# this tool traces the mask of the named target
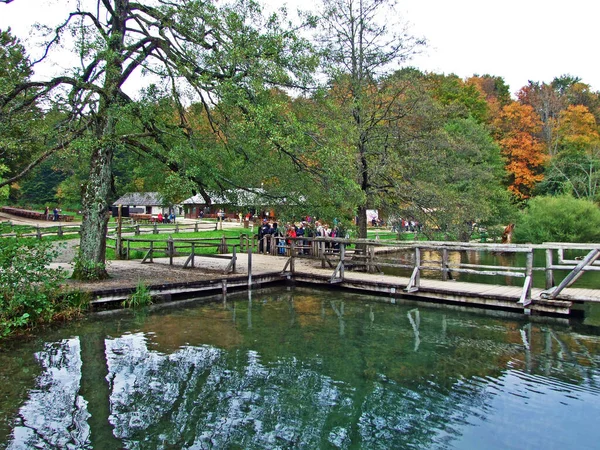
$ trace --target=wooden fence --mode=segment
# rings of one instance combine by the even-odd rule
[[[178,233],[187,232],[196,232],[210,230],[217,230],[218,227],[211,223],[207,224],[198,223],[181,225],[177,223],[166,226],[160,226],[156,223],[149,225],[142,225],[138,224],[128,225],[122,225],[121,232],[127,234],[133,234],[137,236],[144,234]],[[39,225],[35,227],[31,227],[34,231],[23,233],[14,231],[10,233],[1,234],[0,237],[14,237],[18,236],[25,237],[35,237],[40,239],[45,236],[56,236],[60,237],[71,234],[80,234],[80,225],[58,225],[55,227],[40,227]],[[116,233],[118,228],[117,226],[112,226],[107,229],[107,234]],[[13,229],[15,225],[9,221],[9,224]]]
[[[235,273],[239,244],[234,244],[224,236],[221,238],[197,238],[175,239],[171,237],[165,241],[158,241],[149,239],[137,238],[122,238],[121,249],[122,247],[122,258],[129,260],[132,256],[132,252],[140,252],[144,255],[140,263],[152,263],[156,254],[161,254],[165,257],[169,257],[169,264],[173,266],[173,257],[188,256],[183,266],[185,268],[195,266],[195,257],[198,256],[225,259],[230,261],[224,271],[226,273]],[[212,248],[216,250],[216,254],[209,254],[198,251],[203,248]],[[115,239],[115,246],[106,246],[117,251],[119,245]]]
[[[415,292],[419,289],[421,277],[424,271],[439,272],[441,279],[447,281],[453,279],[452,275],[460,273],[487,276],[500,276],[524,279],[520,301],[526,308],[531,302],[533,271],[545,271],[545,291],[541,293],[541,298],[556,299],[564,289],[573,285],[586,271],[595,272],[600,271],[600,244],[554,243],[545,243],[540,245],[496,244],[424,241],[397,241],[332,239],[320,237],[282,238],[267,236],[271,243],[258,248],[260,253],[277,254],[289,257],[282,272],[294,273],[296,258],[307,258],[320,260],[322,268],[333,268],[330,283],[338,283],[344,280],[345,269],[358,269],[373,273],[385,267],[411,270],[410,280],[405,290],[409,292]],[[450,254],[462,253],[464,252],[490,252],[502,254],[525,254],[525,262],[524,266],[474,264],[462,262],[461,258],[450,258]],[[413,255],[412,262],[408,264],[381,256],[409,250]],[[536,250],[546,252],[545,267],[534,267],[534,254]],[[566,259],[564,255],[566,250],[579,250],[588,254],[580,259]],[[558,285],[555,285],[555,271],[569,272]],[[241,247],[255,245],[246,241]],[[554,254],[558,254],[558,260],[554,261]],[[431,259],[424,259],[426,254]]]

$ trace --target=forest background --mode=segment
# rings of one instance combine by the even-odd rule
[[[213,193],[259,192],[265,204],[277,204],[281,218],[293,220],[306,215],[349,221],[358,216],[358,236],[366,236],[367,209],[378,209],[388,218],[404,217],[420,222],[426,234],[441,231],[458,239],[468,239],[473,223],[489,226],[517,221],[519,211],[533,202],[542,218],[550,213],[561,228],[567,226],[566,211],[571,219],[592,205],[591,216],[582,215],[591,233],[578,239],[596,240],[600,173],[600,94],[576,76],[558,74],[551,83],[531,81],[512,97],[503,77],[487,74],[468,77],[420,71],[410,67],[410,59],[427,45],[426,39],[411,35],[405,24],[393,22],[385,12],[393,3],[380,0],[324,0],[315,14],[301,14],[291,22],[283,11],[266,15],[258,4],[245,0],[230,2],[92,0],[79,2],[57,28],[38,27],[42,58],[33,61],[22,41],[9,30],[0,31],[0,202],[36,208],[53,205],[85,212],[78,272],[82,278],[104,276],[106,207],[125,192],[159,191],[169,205],[199,193],[208,201]],[[37,75],[35,69],[50,53],[67,50],[74,59],[73,67],[51,78]],[[567,208],[555,199],[584,205]]]

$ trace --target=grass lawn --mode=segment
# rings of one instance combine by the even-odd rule
[[[237,229],[232,229],[191,232],[152,234],[146,234],[138,236],[124,236],[129,240],[130,256],[131,259],[142,259],[147,252],[150,245],[149,241],[153,241],[153,247],[158,257],[163,256],[166,251],[168,239],[172,237],[174,240],[185,239],[206,239],[206,246],[197,243],[195,250],[196,254],[217,254],[218,250],[217,246],[222,238],[225,237],[228,245],[239,244],[240,235],[250,233],[248,229]],[[116,259],[115,253],[112,248],[107,248],[106,254],[107,260],[112,260]],[[116,241],[110,237],[107,241],[108,245],[114,246]],[[127,249],[127,242],[124,242],[124,248]]]

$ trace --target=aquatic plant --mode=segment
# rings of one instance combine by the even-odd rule
[[[145,307],[151,305],[153,301],[150,292],[149,288],[145,285],[143,281],[139,280],[134,293],[132,294],[122,303],[124,307],[135,309],[136,308]]]

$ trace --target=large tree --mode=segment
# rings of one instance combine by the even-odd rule
[[[384,0],[324,0],[322,10],[322,22],[323,32],[321,39],[324,51],[325,70],[337,92],[345,119],[351,126],[346,128],[349,148],[353,154],[355,163],[353,170],[354,176],[364,196],[357,209],[359,237],[365,238],[367,234],[367,210],[375,204],[378,191],[376,184],[378,168],[372,165],[374,154],[375,161],[385,139],[381,133],[381,125],[407,113],[414,103],[406,103],[402,93],[407,86],[403,83],[385,85],[385,93],[380,92],[381,82],[383,78],[412,56],[426,42],[409,34],[406,25],[390,19],[397,16],[393,10],[394,1]]]
[[[55,105],[68,117],[69,128],[60,145],[74,144],[77,149],[88,154],[90,167],[88,178],[82,189],[83,218],[80,253],[75,269],[75,277],[91,279],[107,277],[104,265],[108,208],[113,182],[113,166],[115,153],[122,149],[130,149],[162,161],[171,171],[185,172],[185,168],[170,153],[169,143],[173,134],[190,136],[190,129],[182,113],[175,128],[166,124],[127,94],[124,88],[133,75],[142,72],[154,74],[163,86],[167,86],[178,111],[184,111],[184,89],[208,109],[211,101],[224,101],[243,96],[243,102],[250,101],[265,85],[298,85],[292,70],[306,54],[308,47],[291,32],[284,30],[275,14],[265,20],[256,2],[241,0],[223,4],[212,1],[180,0],[133,1],[127,0],[78,1],[77,9],[68,13],[66,19],[52,31],[46,46],[45,54],[55,51],[59,45],[72,42],[81,63],[72,70],[48,81],[33,80],[19,84],[0,97],[0,110],[6,114],[19,108],[18,97],[25,98],[25,103],[48,101]],[[195,179],[200,189],[204,187],[203,179]]]

